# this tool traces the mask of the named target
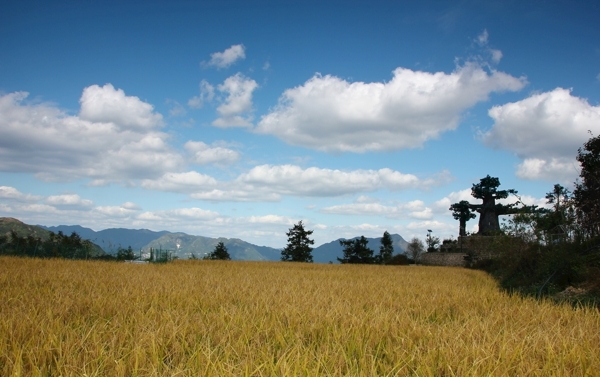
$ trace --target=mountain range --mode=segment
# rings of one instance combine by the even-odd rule
[[[84,239],[88,239],[100,247],[106,252],[112,254],[116,253],[119,247],[126,248],[131,246],[135,253],[149,253],[150,249],[167,251],[181,259],[186,259],[194,257],[201,258],[206,254],[212,252],[219,242],[223,242],[232,258],[236,260],[279,261],[281,257],[281,249],[255,245],[239,239],[217,238],[190,235],[182,232],[175,233],[166,231],[157,232],[145,229],[134,229],[114,228],[97,231],[77,225],[45,226],[41,225],[35,226],[25,224],[15,219],[7,218],[0,218],[0,233],[7,233],[12,229],[19,229],[19,233],[46,236],[48,230],[56,233],[60,231],[67,235],[75,232]],[[343,249],[338,239],[314,248],[312,253],[314,262],[321,263],[337,262],[337,258],[343,256]],[[404,253],[407,243],[400,235],[393,233],[392,237],[395,254]],[[380,238],[367,238],[369,247],[377,254],[379,250],[380,242]]]

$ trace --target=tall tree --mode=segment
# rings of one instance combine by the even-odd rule
[[[553,191],[546,193],[547,204],[554,204],[555,212],[561,212],[561,204],[563,205],[568,200],[570,195],[570,191],[559,184],[554,184]]]
[[[583,148],[578,149],[577,161],[580,163],[581,169],[579,180],[575,183],[575,188],[573,195],[579,224],[586,235],[592,237],[600,235],[600,195],[600,136],[592,137],[584,144]]]
[[[312,252],[313,248],[310,246],[314,244],[314,241],[308,237],[313,233],[313,230],[306,230],[301,220],[292,229],[291,227],[286,234],[288,238],[288,243],[281,253],[282,254],[281,261],[304,262],[313,262]]]
[[[496,203],[496,200],[507,198],[511,194],[515,194],[518,192],[514,189],[502,190],[498,190],[500,183],[498,178],[487,175],[485,178],[480,179],[480,183],[472,185],[472,197],[482,200],[482,204],[477,205],[469,204],[470,208],[480,213],[478,234],[483,235],[492,235],[500,232],[498,216],[515,213],[514,204],[504,205]]]
[[[381,244],[378,257],[378,262],[382,264],[388,264],[392,257],[394,249],[393,248],[393,241],[389,233],[390,232],[385,231],[382,238],[380,239]]]
[[[424,244],[419,238],[415,237],[413,237],[409,243],[407,247],[406,253],[412,258],[416,265],[419,261],[421,256],[425,249]]]
[[[438,246],[440,245],[440,238],[436,236],[432,236],[431,234],[431,230],[429,230],[426,239],[427,248],[427,252],[434,252],[438,250]]]
[[[553,210],[542,209],[538,210],[539,215],[539,219],[537,223],[538,227],[538,232],[543,232],[550,236],[550,238],[559,239],[563,236],[568,236],[570,227],[574,222],[574,215],[573,202],[570,191],[559,184],[554,184],[553,191],[546,193],[547,204],[554,204]]]
[[[231,260],[231,258],[226,247],[223,242],[219,242],[215,247],[213,251],[206,256],[205,259],[214,260]]]
[[[455,220],[459,220],[459,236],[466,236],[466,222],[477,217],[474,213],[471,212],[469,201],[464,200],[457,203],[452,204],[449,209],[454,212],[452,214]]]
[[[340,263],[359,264],[371,264],[375,262],[375,259],[373,255],[374,251],[368,247],[368,240],[364,236],[360,236],[362,237],[350,240],[339,240],[340,243],[344,248],[343,252],[344,254],[343,258],[337,258]]]

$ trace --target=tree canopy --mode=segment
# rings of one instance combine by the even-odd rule
[[[573,195],[577,212],[578,221],[584,234],[591,237],[600,235],[600,195],[600,136],[590,138],[584,145],[583,148],[579,148],[576,159],[580,163],[581,169],[579,180],[575,184]]]
[[[454,212],[452,214],[455,220],[459,220],[459,236],[466,236],[466,222],[477,217],[474,213],[471,212],[469,201],[464,200],[457,203],[452,204],[449,209]]]
[[[308,238],[314,231],[305,229],[302,220],[297,223],[299,224],[295,224],[286,234],[288,238],[288,243],[281,253],[281,261],[304,262],[313,262],[312,252],[313,248],[310,246],[314,244],[314,240]]]
[[[226,247],[223,242],[218,242],[213,251],[206,256],[205,259],[214,260],[231,260],[230,253],[229,255],[228,250]]]
[[[500,185],[500,180],[496,177],[492,177],[488,175],[481,179],[479,183],[473,184],[471,192],[473,197],[482,200],[482,204],[469,204],[469,208],[479,213],[479,227],[478,234],[483,235],[492,235],[500,232],[498,216],[501,215],[511,214],[516,212],[514,204],[505,205],[496,203],[496,200],[507,198],[511,194],[515,194],[518,192],[514,189],[502,190],[497,190]]]
[[[417,264],[423,252],[425,251],[425,247],[423,241],[416,237],[413,237],[409,243],[408,244],[406,252],[413,260],[415,264]]]
[[[379,253],[378,258],[378,262],[382,264],[388,264],[392,257],[393,251],[394,251],[393,246],[393,241],[389,233],[390,232],[385,231],[381,239],[381,244]]]
[[[340,244],[344,247],[343,252],[343,258],[337,258],[340,263],[361,264],[371,264],[375,262],[375,259],[373,255],[374,251],[368,247],[368,240],[364,236],[360,236],[362,237],[350,240],[339,240]]]

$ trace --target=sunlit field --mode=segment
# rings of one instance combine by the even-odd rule
[[[263,262],[182,261],[160,265],[140,265],[121,263],[7,258],[0,258],[0,376],[11,376],[412,376],[600,376],[600,315],[596,309],[574,308],[507,295],[499,290],[493,280],[482,272],[458,268],[350,265],[327,265]]]

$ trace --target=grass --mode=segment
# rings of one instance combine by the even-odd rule
[[[481,271],[443,267],[328,265],[262,262],[179,261],[161,265],[140,265],[104,262],[28,259],[0,257],[0,376],[11,376],[427,376],[600,376],[600,315],[595,308],[576,308],[509,295],[499,290],[493,280]]]

